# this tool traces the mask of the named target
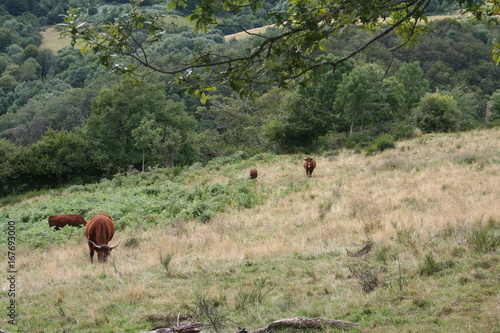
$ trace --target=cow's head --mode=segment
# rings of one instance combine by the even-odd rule
[[[308,166],[310,166],[314,158],[310,157],[306,158],[303,159],[306,161],[306,162]]]
[[[98,260],[100,262],[106,262],[108,257],[110,254],[112,249],[116,248],[121,242],[121,241],[117,244],[114,246],[102,245],[98,245],[93,242],[89,240],[89,242],[93,245],[93,249],[97,252]]]

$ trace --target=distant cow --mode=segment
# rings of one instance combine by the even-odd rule
[[[85,226],[87,222],[85,220],[82,215],[78,214],[68,214],[64,215],[51,215],[48,219],[49,227],[54,227],[55,231],[68,225],[71,226]]]
[[[257,169],[251,169],[250,172],[250,178],[252,179],[256,179],[258,175]]]
[[[99,262],[106,262],[111,250],[117,247],[120,242],[114,246],[107,246],[108,242],[113,238],[115,230],[114,222],[110,216],[101,211],[100,213],[92,217],[87,224],[85,232],[88,240],[88,244],[90,252],[90,260],[93,262],[94,251],[97,252]]]
[[[315,169],[316,165],[316,161],[311,157],[307,157],[309,158],[305,158],[304,167],[306,171],[306,175],[307,177],[311,177],[314,169]]]

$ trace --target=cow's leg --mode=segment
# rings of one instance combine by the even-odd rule
[[[94,250],[93,246],[89,241],[88,246],[89,244],[89,250],[91,263],[93,263]]]

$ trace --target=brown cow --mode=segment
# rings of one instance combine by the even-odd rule
[[[71,226],[85,226],[87,223],[81,214],[67,214],[65,215],[51,215],[48,219],[49,227],[54,227],[55,231],[68,225]]]
[[[93,261],[94,251],[97,252],[99,262],[106,262],[111,250],[117,247],[120,243],[120,242],[114,246],[107,246],[108,242],[113,238],[115,230],[114,222],[110,216],[101,211],[100,213],[92,217],[87,224],[85,232],[88,240],[88,244],[90,252],[90,258],[92,263]]]
[[[305,158],[304,167],[306,171],[306,175],[307,177],[311,177],[314,169],[315,169],[316,165],[316,161],[311,157],[307,157],[309,158]]]
[[[256,179],[258,175],[257,169],[251,169],[250,172],[250,178],[252,179]]]

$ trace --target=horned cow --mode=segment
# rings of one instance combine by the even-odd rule
[[[306,175],[307,177],[311,177],[314,169],[316,168],[316,162],[313,157],[309,157],[304,159],[304,167],[306,171]]]
[[[111,216],[108,215],[101,211],[100,213],[92,217],[87,224],[86,227],[85,233],[88,240],[88,244],[90,252],[90,259],[92,263],[93,261],[94,252],[97,252],[98,260],[100,262],[106,262],[111,250],[117,247],[120,243],[120,242],[114,246],[108,246],[108,242],[113,238],[115,230],[115,226]]]
[[[87,223],[81,214],[66,214],[64,215],[51,215],[48,219],[49,228],[50,227],[54,227],[55,230],[59,230],[59,229],[69,225],[70,226],[85,226]]]

